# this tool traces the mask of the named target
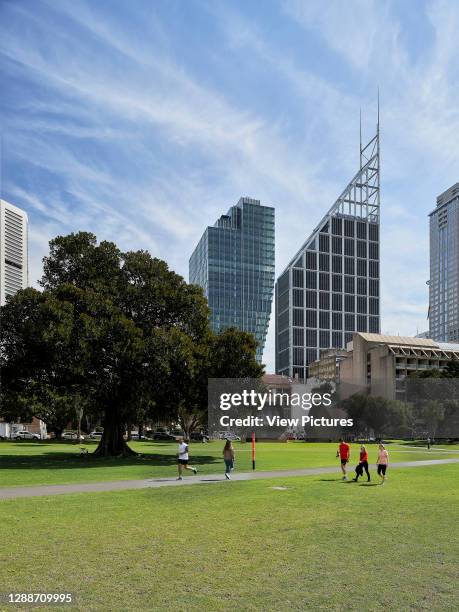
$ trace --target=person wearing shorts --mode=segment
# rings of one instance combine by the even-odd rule
[[[340,438],[340,443],[335,457],[340,457],[341,469],[343,476],[342,480],[347,480],[346,466],[349,461],[350,457],[350,445],[345,442]]]
[[[179,442],[177,455],[178,457],[178,476],[177,480],[183,480],[183,469],[189,470],[196,474],[198,470],[194,467],[188,465],[189,458],[188,447],[188,440],[184,440],[184,439],[180,437]]]
[[[383,444],[379,444],[379,448],[377,462],[377,471],[378,475],[381,479],[381,485],[385,484],[386,476],[386,471],[389,463],[389,459],[388,452]]]
[[[353,480],[357,483],[359,476],[363,476],[364,470],[365,470],[367,477],[367,481],[370,482],[370,476],[368,464],[368,453],[364,445],[361,445],[360,450],[359,464],[355,467],[356,476]]]

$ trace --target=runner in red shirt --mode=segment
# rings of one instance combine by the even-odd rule
[[[341,465],[341,469],[343,474],[343,480],[347,480],[346,466],[350,458],[350,445],[341,439],[340,438],[340,443],[337,452],[335,456],[340,458]]]
[[[359,476],[363,476],[364,469],[367,476],[367,481],[370,482],[370,475],[368,467],[368,453],[366,450],[365,446],[362,445],[360,448],[360,452],[359,463],[355,468],[356,476],[353,480],[357,483]]]

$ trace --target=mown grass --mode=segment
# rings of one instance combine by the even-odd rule
[[[0,487],[22,486],[152,478],[176,475],[176,444],[157,442],[131,442],[132,447],[142,455],[138,457],[108,459],[79,456],[80,446],[70,443],[50,441],[46,442],[0,442]],[[337,444],[293,442],[285,443],[263,442],[257,444],[256,466],[258,470],[276,470],[339,465],[335,456]],[[223,471],[222,451],[223,442],[219,441],[206,444],[194,443],[190,445],[190,463],[194,465],[204,474],[215,474]],[[433,447],[430,451],[397,444],[389,447],[391,461],[412,461],[431,458],[459,457],[459,445],[452,446],[442,450]],[[248,472],[252,468],[250,443],[236,443],[234,444],[236,455],[236,470]],[[351,467],[358,461],[358,445],[352,445]],[[376,445],[368,445],[371,464],[376,460]],[[85,444],[91,454],[95,450],[97,442]]]
[[[341,482],[338,476],[292,478],[245,482],[225,482],[194,487],[155,489],[1,501],[0,519],[5,529],[0,570],[2,592],[74,592],[77,604],[66,609],[91,610],[217,611],[222,610],[425,610],[446,611],[459,609],[457,572],[459,503],[457,464],[405,470],[391,469],[385,486]]]

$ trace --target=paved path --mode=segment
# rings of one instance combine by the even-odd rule
[[[22,487],[0,488],[0,500],[5,499],[25,497],[34,497],[78,493],[100,492],[120,490],[154,488],[169,486],[181,486],[227,482],[224,475],[185,476],[182,481],[178,481],[174,478],[158,478],[138,480],[123,480],[88,483],[38,486],[32,487]],[[308,468],[293,470],[265,471],[253,472],[233,473],[231,481],[243,481],[301,476],[332,474],[340,475],[339,467],[333,466],[329,467]],[[406,468],[459,463],[459,459],[439,459],[437,460],[426,460],[392,463],[389,468]],[[353,474],[353,469],[348,472]]]

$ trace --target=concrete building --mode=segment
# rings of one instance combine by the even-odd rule
[[[430,337],[441,342],[459,342],[459,182],[437,197],[437,206],[430,214],[430,269],[429,292],[429,333]]]
[[[459,359],[459,344],[441,343],[425,338],[390,336],[367,333],[356,333],[347,347],[347,354],[339,365],[340,398],[344,398],[356,393],[365,391],[374,396],[384,397],[388,399],[403,399],[404,387],[403,383],[409,374],[416,371],[437,368],[444,368],[450,359]]]
[[[244,197],[213,225],[206,228],[189,261],[189,282],[203,287],[211,312],[211,326],[217,332],[230,326],[253,334],[258,343],[257,358],[261,362],[271,312],[274,282],[274,256],[275,225],[274,208],[261,205],[259,200]]]
[[[28,283],[28,218],[26,213],[19,208],[5,201],[0,199],[0,305],[5,305],[7,297],[14,295],[20,289],[27,287]]]
[[[339,364],[347,355],[347,351],[344,349],[326,349],[320,351],[320,358],[309,365],[309,377],[322,381],[336,382],[339,378]]]
[[[308,377],[310,364],[318,359],[320,350],[329,348],[344,349],[355,331],[380,333],[379,221],[380,217],[379,125],[376,134],[365,147],[360,146],[360,169],[330,209],[318,224],[277,280],[275,294],[276,320],[276,372],[305,381]]]

